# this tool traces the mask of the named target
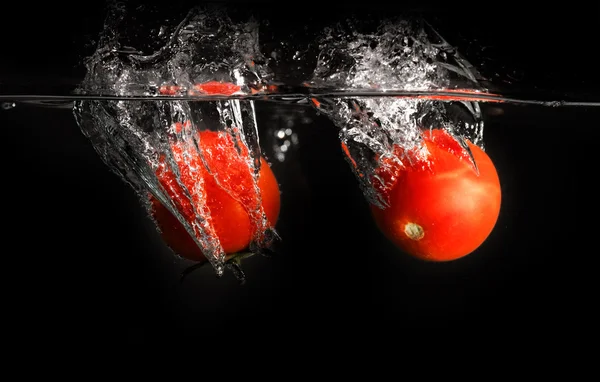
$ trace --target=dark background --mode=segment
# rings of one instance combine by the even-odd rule
[[[252,258],[243,263],[249,280],[241,287],[230,273],[217,280],[209,267],[195,272],[181,285],[177,275],[188,264],[175,259],[160,240],[129,187],[109,171],[80,132],[70,111],[20,105],[10,110],[0,110],[1,140],[3,147],[2,183],[4,314],[13,323],[12,333],[36,341],[52,338],[90,342],[132,343],[171,342],[246,332],[296,339],[306,332],[361,334],[408,334],[415,328],[544,331],[567,334],[592,322],[595,281],[594,273],[597,200],[596,182],[599,108],[548,108],[528,106],[486,107],[485,149],[497,165],[504,193],[500,218],[492,235],[476,252],[458,261],[440,264],[423,263],[398,252],[376,229],[352,173],[341,155],[335,130],[328,120],[309,109],[292,111],[313,121],[298,127],[300,143],[285,163],[273,165],[282,189],[282,208],[278,229],[283,239],[275,258]],[[421,11],[439,22],[441,34],[461,48],[469,60],[510,91],[515,72],[520,74],[516,87],[598,96],[599,73],[592,56],[594,8],[525,11],[509,5],[495,11],[459,10],[444,6],[409,5],[401,11]],[[10,93],[15,83],[45,91],[77,83],[84,73],[79,63],[94,48],[83,40],[93,40],[102,27],[101,7],[84,4],[59,8],[47,6],[25,10],[3,23],[4,34],[0,72],[0,93]],[[280,14],[262,1],[263,13],[274,19],[272,28],[294,28],[312,17],[314,24],[335,16],[331,11],[299,7]],[[286,125],[270,104],[258,104],[258,119],[265,126]],[[383,5],[372,3],[374,13],[389,12]]]

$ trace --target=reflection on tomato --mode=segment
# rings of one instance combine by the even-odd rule
[[[180,180],[187,190],[194,190],[193,200],[202,200],[210,213],[202,218],[208,218],[214,229],[212,233],[219,241],[226,255],[246,250],[260,228],[254,219],[261,219],[255,212],[260,201],[270,227],[274,227],[280,211],[280,195],[278,183],[268,163],[261,156],[261,166],[257,183],[260,191],[260,200],[256,195],[253,176],[247,162],[249,155],[246,147],[239,153],[230,134],[225,132],[203,131],[199,133],[198,143],[204,157],[205,163],[195,149],[191,149],[183,143],[173,143],[171,149],[175,158],[187,157],[185,161],[176,159],[180,174]],[[195,242],[175,216],[154,197],[150,196],[150,209],[164,240],[173,251],[182,257],[204,263],[207,259]],[[167,191],[186,221],[191,222],[195,219],[196,213],[172,171],[166,166],[161,166],[157,172],[158,178]],[[212,172],[207,171],[204,162]],[[166,162],[163,156],[161,163]]]
[[[469,147],[477,164],[478,173],[461,147],[445,130],[437,129],[424,132],[424,142],[427,152],[426,159],[418,156],[416,152],[406,153],[397,147],[396,152],[400,157],[404,154],[411,157],[411,164],[403,165],[391,165],[391,170],[385,170],[381,167],[379,175],[390,180],[393,174],[397,178],[388,190],[378,188],[390,206],[382,210],[375,206],[370,206],[375,222],[387,238],[403,251],[417,258],[430,261],[449,261],[463,257],[473,252],[488,238],[498,219],[501,202],[501,192],[499,178],[495,167],[489,156],[481,148],[468,142]]]

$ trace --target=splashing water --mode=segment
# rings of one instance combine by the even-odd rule
[[[385,20],[372,31],[362,31],[363,25],[351,19],[327,29],[319,39],[320,52],[315,70],[306,85],[310,87],[339,89],[346,91],[377,91],[384,95],[387,91],[450,91],[462,88],[474,93],[485,90],[479,83],[481,77],[471,65],[464,59],[423,20],[413,19],[409,20]],[[395,179],[382,179],[376,175],[376,168],[402,163],[408,158],[398,158],[394,148],[399,147],[406,152],[418,152],[422,147],[422,129],[445,128],[459,143],[476,168],[465,139],[483,148],[483,121],[478,103],[469,101],[446,102],[443,98],[356,97],[336,98],[315,97],[312,102],[317,109],[330,117],[340,130],[339,135],[348,159],[369,202],[382,208],[387,204],[378,189],[384,191],[392,185]]]
[[[222,275],[225,267],[225,254],[213,227],[198,166],[201,162],[224,190],[243,204],[257,229],[251,248],[258,251],[269,246],[276,235],[263,210],[257,183],[261,163],[254,103],[250,100],[233,99],[206,102],[164,101],[80,100],[75,102],[74,113],[78,124],[108,166],[135,189],[147,206],[150,193],[177,217],[213,266],[217,275]],[[162,45],[156,45],[148,55],[125,44],[127,20],[131,16],[124,7],[116,5],[110,11],[97,50],[87,61],[87,75],[76,93],[119,96],[169,94],[220,90],[228,95],[251,92],[270,79],[270,73],[258,49],[258,24],[252,20],[233,21],[219,8],[193,8],[169,35],[162,27]],[[198,131],[224,131],[229,134],[237,149],[238,157],[229,159],[253,177],[254,189],[242,192],[226,176],[227,172],[220,168],[208,168]],[[195,179],[193,187],[181,179],[186,177]],[[202,158],[199,163],[190,158]]]
[[[77,122],[108,166],[135,189],[147,206],[149,192],[178,218],[220,276],[226,264],[224,251],[213,226],[198,166],[204,166],[229,195],[243,203],[256,228],[251,248],[259,252],[269,246],[277,235],[266,219],[257,183],[261,156],[253,98],[243,98],[277,89],[269,63],[260,52],[258,40],[258,23],[253,20],[234,21],[220,8],[199,7],[190,10],[177,26],[161,26],[151,48],[133,48],[127,34],[122,33],[132,15],[117,4],[110,11],[96,52],[86,62],[88,72],[76,94],[116,97],[102,100],[76,99],[74,110]],[[393,92],[450,92],[460,90],[463,94],[487,93],[479,73],[425,21],[420,19],[385,20],[371,29],[352,19],[326,29],[317,40],[318,54],[316,65],[304,88],[317,90],[310,95],[313,107],[329,117],[338,128],[342,146],[367,200],[383,209],[388,204],[383,195],[394,183],[394,177],[380,177],[381,169],[411,161],[411,155],[399,157],[397,152],[416,152],[426,157],[421,138],[423,129],[443,128],[458,142],[463,152],[459,154],[477,169],[466,140],[483,148],[483,121],[478,102],[467,98],[453,99],[447,95],[406,97],[387,95]],[[209,168],[198,130],[226,131],[236,146],[239,157],[232,160],[253,176],[253,190],[245,195],[217,168]],[[298,143],[292,119],[272,133],[275,160],[284,161],[288,151]],[[241,98],[192,102],[194,97],[214,94]],[[351,93],[375,91],[382,96],[364,98]],[[324,96],[329,90],[353,95],[343,97]],[[197,179],[191,187],[184,179]],[[244,275],[235,267],[234,273]],[[161,96],[176,96],[172,100]]]

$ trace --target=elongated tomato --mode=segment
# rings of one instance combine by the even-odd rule
[[[380,170],[380,176],[391,180],[393,174],[396,179],[389,190],[381,190],[389,204],[388,208],[382,209],[371,205],[372,214],[378,226],[388,239],[405,252],[420,259],[432,261],[449,261],[463,257],[473,252],[488,238],[498,219],[501,203],[501,191],[499,178],[495,167],[489,156],[478,146],[468,143],[470,149],[477,165],[478,173],[460,146],[445,130],[438,129],[424,132],[424,142],[427,154],[422,157],[413,153],[404,153],[400,148],[395,149],[397,155],[407,154],[412,159],[411,164],[391,166],[391,170]]]

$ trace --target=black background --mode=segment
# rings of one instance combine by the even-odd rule
[[[304,332],[363,334],[374,333],[405,334],[416,328],[458,328],[465,329],[570,332],[592,322],[595,281],[597,190],[595,185],[600,108],[486,107],[485,149],[497,165],[502,185],[503,203],[500,218],[491,236],[476,252],[460,260],[441,264],[422,263],[397,251],[375,228],[354,178],[340,152],[335,130],[328,120],[310,110],[302,111],[314,122],[297,127],[301,142],[285,163],[273,165],[282,189],[282,208],[278,229],[283,239],[275,258],[253,258],[243,263],[249,280],[241,287],[230,273],[218,280],[208,267],[193,274],[181,285],[177,275],[188,264],[175,259],[160,240],[129,187],[109,171],[80,132],[70,111],[21,106],[0,112],[1,140],[3,149],[2,188],[4,314],[13,323],[12,334],[37,341],[47,338],[74,339],[83,343],[133,343],[170,342],[237,333],[252,332],[270,336],[302,338]],[[486,45],[487,57],[471,60],[493,74],[497,68],[499,83],[511,90],[505,73],[524,73],[518,86],[547,88],[596,95],[600,75],[592,57],[594,9],[552,9],[525,11],[510,5],[492,11],[458,10],[445,6],[405,6],[412,10],[424,11],[440,22],[442,35],[463,39],[455,43],[475,56]],[[85,4],[14,11],[21,16],[5,22],[0,78],[7,82],[75,83],[83,74],[79,63],[91,47],[81,41],[95,38],[102,26],[102,6]],[[334,16],[331,11],[308,10],[297,4],[294,9],[266,12],[276,20],[273,27],[292,28],[317,14],[321,20]],[[285,125],[284,119],[273,119],[269,104],[258,104],[258,123]],[[373,2],[374,11],[388,12],[386,7]],[[459,23],[461,17],[475,22]]]

